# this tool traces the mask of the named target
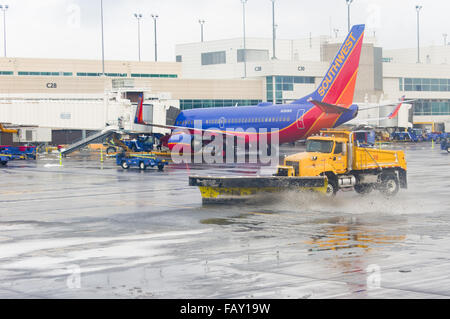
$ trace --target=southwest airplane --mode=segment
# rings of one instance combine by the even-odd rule
[[[361,25],[353,26],[316,91],[290,104],[283,104],[261,103],[255,106],[196,109],[182,111],[175,120],[175,125],[171,126],[158,125],[144,122],[142,115],[142,97],[136,114],[135,123],[172,129],[173,131],[167,144],[171,150],[178,145],[177,150],[183,149],[187,151],[191,149],[195,140],[193,136],[198,133],[207,132],[219,135],[232,135],[241,138],[245,138],[246,143],[258,142],[262,135],[266,133],[265,140],[270,142],[270,136],[273,130],[279,134],[279,144],[297,141],[318,133],[321,129],[337,127],[353,119],[358,115],[359,107],[353,103],[354,92],[358,71],[365,26]],[[395,117],[401,105],[400,104],[390,117]],[[244,133],[248,129],[254,129],[257,133]],[[200,127],[194,126],[197,120],[202,122]]]

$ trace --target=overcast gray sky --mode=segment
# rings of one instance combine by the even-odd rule
[[[154,60],[153,21],[150,16],[152,12],[160,16],[158,22],[159,61],[174,61],[175,44],[200,41],[200,31],[199,18],[205,19],[205,40],[242,37],[242,5],[240,0],[104,0],[106,60],[137,60],[137,23],[132,13],[139,12],[145,16],[142,22],[142,60]],[[8,4],[7,21],[8,56],[20,57],[67,58],[100,59],[101,55],[100,10],[100,0],[0,0],[0,4]],[[421,13],[421,37],[423,45],[443,44],[443,33],[450,33],[450,24],[449,20],[450,0],[354,0],[352,7],[352,24],[366,23],[370,34],[375,29],[380,44],[385,48],[416,47],[416,17],[415,4],[423,5]],[[340,28],[342,36],[347,31],[347,8],[345,0],[276,0],[276,16],[278,27],[278,37],[284,39],[305,38],[312,32],[313,36],[330,34],[330,20],[333,28]],[[247,0],[247,37],[271,37],[271,0]],[[0,45],[3,54],[3,41]]]

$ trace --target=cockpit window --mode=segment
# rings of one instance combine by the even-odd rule
[[[306,151],[309,152],[329,153],[331,153],[333,148],[333,141],[315,140],[307,140],[306,145]]]

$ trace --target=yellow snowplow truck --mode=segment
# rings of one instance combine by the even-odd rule
[[[342,130],[322,130],[319,136],[313,136],[307,139],[305,152],[286,157],[283,165],[278,167],[276,175],[289,177],[296,176],[327,176],[328,183],[326,191],[327,195],[334,195],[338,190],[352,188],[358,193],[365,194],[377,189],[387,196],[395,196],[401,187],[407,189],[407,166],[404,152],[396,150],[383,150],[365,146],[363,141],[358,141],[355,137],[357,132]]]
[[[198,186],[200,190],[204,203],[216,203],[233,199],[245,199],[260,193],[270,193],[289,190],[304,190],[320,192],[332,197],[341,189],[354,189],[357,193],[366,194],[377,188],[388,197],[396,195],[401,187],[407,189],[407,168],[404,151],[377,149],[364,144],[364,141],[357,137],[366,132],[334,129],[321,130],[320,135],[309,137],[306,142],[306,151],[286,157],[283,164],[278,167],[275,176],[239,177],[209,177],[192,176],[188,179],[190,186]]]

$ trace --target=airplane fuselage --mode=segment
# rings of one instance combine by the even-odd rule
[[[355,104],[350,107],[351,112],[340,114],[327,114],[309,102],[303,104],[288,104],[274,105],[270,103],[261,103],[256,106],[228,107],[220,108],[186,110],[180,113],[175,122],[175,126],[180,127],[184,127],[192,132],[195,128],[230,135],[245,136],[247,142],[253,142],[258,141],[261,136],[265,134],[269,136],[277,132],[280,143],[287,143],[296,141],[317,133],[324,127],[336,127],[356,117],[358,108]],[[169,141],[169,148],[178,143],[183,143],[181,134],[174,134]]]

